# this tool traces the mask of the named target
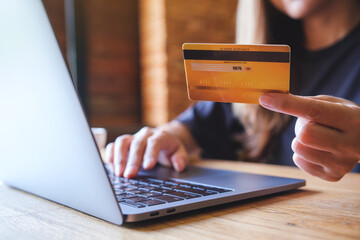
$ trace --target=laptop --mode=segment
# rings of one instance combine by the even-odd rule
[[[75,88],[42,3],[40,0],[0,0],[0,108],[1,112],[0,123],[0,178],[5,184],[77,210],[118,225],[128,222],[135,222],[226,203],[280,192],[298,188],[305,185],[304,180],[211,169],[190,166],[182,173],[178,173],[169,168],[159,166],[150,171],[142,171],[136,179],[117,178],[109,173],[103,163]]]

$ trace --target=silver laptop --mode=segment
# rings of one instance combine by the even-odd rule
[[[119,225],[125,222],[132,222],[155,218],[206,207],[294,189],[306,185],[304,180],[259,175],[194,167],[188,167],[184,173],[177,173],[168,168],[158,167],[149,172],[142,171],[137,179],[128,180],[109,175],[102,161],[72,81],[43,6],[41,0],[0,0],[0,131],[0,180],[11,186]]]

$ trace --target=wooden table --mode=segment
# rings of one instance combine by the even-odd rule
[[[296,168],[271,165],[222,161],[208,161],[196,161],[195,165],[256,173],[269,174],[279,176],[303,178],[307,180],[307,186],[299,190],[224,205],[171,216],[167,218],[153,220],[147,222],[117,226],[76,211],[0,184],[0,239],[142,239],[255,239],[360,239],[360,174],[348,174],[340,181],[335,183],[327,182],[308,175]]]

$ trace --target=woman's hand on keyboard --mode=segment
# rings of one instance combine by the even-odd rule
[[[182,142],[174,135],[163,129],[145,127],[133,135],[124,135],[120,136],[113,142],[108,144],[106,148],[105,161],[113,170],[115,175],[121,177],[132,178],[136,176],[142,166],[146,170],[153,168],[156,164],[158,162],[163,165],[168,166],[172,166],[176,171],[180,172],[184,170],[188,162],[188,154]]]

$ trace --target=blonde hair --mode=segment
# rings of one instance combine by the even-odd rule
[[[239,152],[241,160],[252,161],[266,161],[266,158],[271,148],[270,143],[273,138],[280,133],[280,132],[287,123],[289,119],[288,116],[270,111],[258,105],[252,104],[233,103],[232,105],[233,113],[239,120],[244,127],[244,133],[236,137],[237,140],[242,142],[244,149]],[[240,0],[238,4],[236,36],[236,42],[240,44],[262,44],[269,43],[270,36],[269,35],[270,30],[269,29],[268,9],[264,0]]]

